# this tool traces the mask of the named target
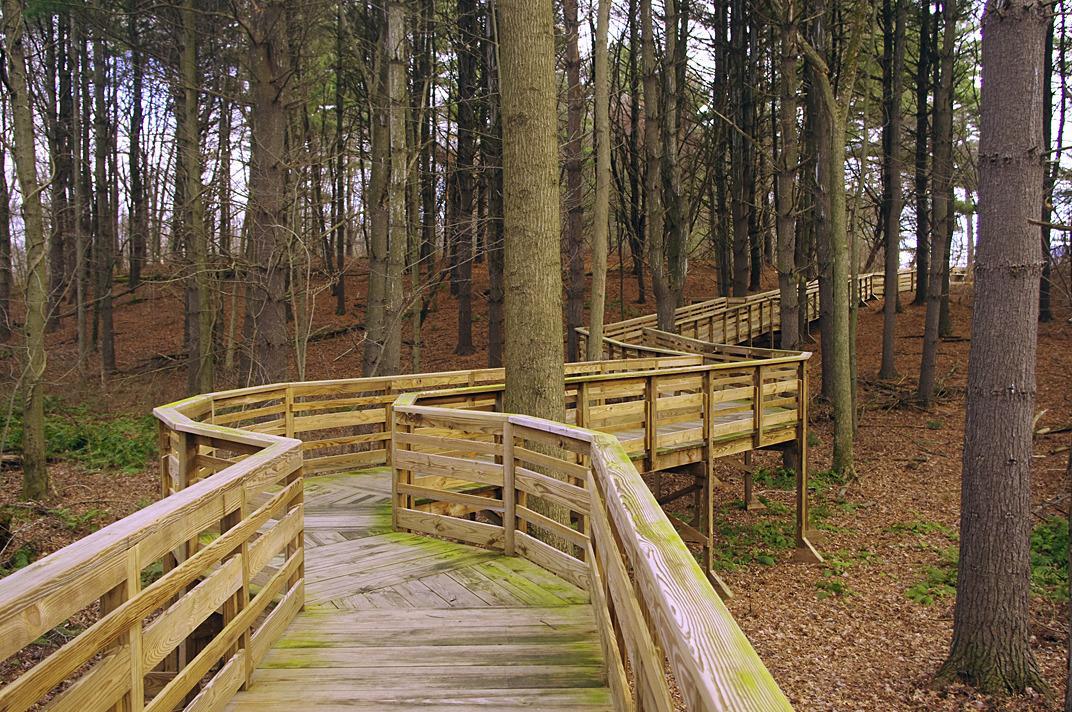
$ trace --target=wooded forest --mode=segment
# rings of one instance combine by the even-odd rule
[[[812,352],[810,406],[803,406],[818,564],[791,564],[793,487],[803,453],[762,451],[762,422],[754,452],[718,460],[714,566],[735,591],[726,605],[790,702],[799,709],[1072,709],[1068,569],[1072,482],[1072,240],[1072,6],[1062,0],[306,0],[2,0],[0,125],[0,580],[162,497],[157,481],[169,442],[148,415],[154,406],[201,394],[269,384],[505,367],[500,410],[566,423],[568,363],[603,360],[614,348],[604,326],[653,313],[656,330],[680,334],[680,310],[716,298],[740,305],[759,292],[776,294],[769,333],[747,347]],[[682,478],[640,470],[660,503]],[[3,684],[30,667],[32,655],[0,664]],[[881,297],[860,292],[868,274],[884,285]],[[571,525],[550,506],[540,516]],[[748,472],[745,502],[734,488]]]

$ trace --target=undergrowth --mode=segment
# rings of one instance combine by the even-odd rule
[[[1069,600],[1068,556],[1069,534],[1067,519],[1055,515],[1035,526],[1031,536],[1031,590],[1033,594],[1052,601],[1062,602]],[[955,545],[941,548],[939,564],[924,567],[922,579],[905,590],[907,598],[925,605],[929,605],[940,599],[951,597],[956,593],[957,568],[959,551]],[[919,536],[939,532],[955,542],[956,533],[940,524],[924,522],[911,522],[904,525],[894,525],[898,530],[910,532]]]
[[[46,451],[49,458],[75,461],[92,470],[116,470],[128,473],[140,472],[156,453],[156,422],[152,416],[125,416],[107,417],[92,412],[84,406],[69,405],[54,397],[47,397],[46,401],[45,425]],[[23,427],[21,414],[15,413],[8,417],[0,412],[0,451],[21,451]]]

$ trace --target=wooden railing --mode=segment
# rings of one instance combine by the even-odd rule
[[[673,710],[674,702],[665,671],[669,666],[687,710],[789,710],[789,704],[614,436],[587,429],[525,416],[421,405],[422,401],[442,399],[443,394],[407,394],[394,403],[393,514],[397,529],[446,537],[524,557],[587,590],[592,600],[616,709]],[[471,391],[457,396],[477,408],[493,404],[496,398]]]
[[[707,342],[722,344],[750,344],[755,340],[771,334],[780,327],[780,296],[777,289],[744,297],[721,297],[681,307],[675,310],[674,331],[679,335]],[[604,325],[604,355],[608,357],[610,353],[624,345],[630,346],[643,345],[656,348],[644,340],[644,329],[658,329],[658,319],[654,313]],[[880,297],[884,294],[884,278],[882,273],[870,273],[858,276],[856,291],[862,301]],[[819,318],[819,288],[817,279],[807,284],[804,296],[808,321]],[[898,273],[898,291],[914,291],[915,286],[915,270],[906,270]],[[583,353],[589,331],[585,328],[577,328]]]
[[[0,689],[0,710],[25,710],[48,700],[49,709],[82,711],[114,709],[166,711],[217,709],[251,678],[254,667],[303,605],[302,461],[299,441],[211,426],[194,421],[212,406],[209,398],[202,397],[156,409],[166,444],[164,464],[171,480],[188,483],[187,487],[3,579],[0,589],[0,660],[31,646],[25,655],[35,657],[33,647],[43,635],[74,637]]]

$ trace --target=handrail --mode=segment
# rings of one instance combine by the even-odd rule
[[[250,681],[253,669],[303,605],[302,461],[299,441],[194,422],[186,413],[205,406],[205,398],[195,398],[154,410],[168,436],[179,446],[175,457],[165,457],[165,467],[192,470],[223,461],[218,476],[201,480],[10,575],[0,582],[0,657],[5,659],[93,605],[100,605],[97,621],[0,690],[0,710],[27,710],[47,698],[53,710],[95,710],[120,705],[128,709],[171,710],[195,693],[200,706],[213,699],[227,699]],[[258,589],[250,584],[257,575],[265,577]]]
[[[673,709],[664,669],[667,660],[689,710],[764,710],[791,709],[787,701],[637,471],[616,437],[553,421],[525,416],[418,405],[422,399],[444,395],[435,392],[400,396],[393,408],[395,443],[392,507],[396,528],[451,538],[522,556],[586,589],[591,596],[616,709],[633,709],[634,701],[625,669],[631,670],[635,695],[644,709]],[[498,520],[472,521],[475,513],[498,515]]]

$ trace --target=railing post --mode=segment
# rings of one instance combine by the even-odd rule
[[[293,387],[288,384],[285,389],[285,395],[284,399],[285,407],[285,432],[287,438],[294,438]]]
[[[301,561],[292,577],[287,582],[288,590],[305,577],[304,560],[304,516],[303,514],[302,525],[292,540],[288,544],[286,550],[286,560],[301,550]],[[304,504],[304,483],[296,492],[286,507],[287,514]],[[285,479],[288,486],[295,482],[304,482],[304,466],[301,466]],[[304,600],[303,600],[300,610],[305,610]]]
[[[589,396],[588,398],[589,385],[587,381],[581,381],[577,383],[575,417],[576,426],[585,428],[589,427]]]
[[[756,366],[754,371],[753,384],[753,447],[757,449],[761,446],[762,432],[763,410],[763,366]]]
[[[112,708],[115,712],[125,712],[138,711],[144,709],[144,671],[142,661],[142,620],[138,619],[131,623],[130,628],[113,643],[111,647],[128,646],[130,661],[128,690],[124,695]],[[126,552],[126,573],[123,581],[101,598],[100,605],[101,617],[138,595],[141,589],[141,567],[139,547],[135,545]]]
[[[411,484],[410,472],[402,469],[395,464],[395,458],[391,455],[389,461],[392,471],[391,513],[392,517],[392,527],[395,531],[399,531],[398,508],[409,508],[409,497],[399,492],[399,484]],[[391,409],[390,414],[390,420],[385,424],[390,430],[390,439],[387,450],[392,451],[396,448],[400,450],[409,450],[410,445],[396,442],[396,435],[401,432],[406,433],[412,432],[412,426],[398,422],[397,413]]]
[[[240,545],[222,560],[220,564],[235,556],[240,557],[241,567],[241,586],[224,604],[222,611],[222,622],[225,627],[248,606],[250,598],[249,589],[250,584],[248,539],[243,539]],[[253,668],[251,632],[249,625],[241,633],[239,638],[229,649],[224,657],[229,658],[240,650],[244,650],[243,659],[244,681],[241,689],[247,689],[252,683]],[[220,535],[241,523],[248,513],[248,492],[244,486],[241,490],[241,503],[239,508],[225,516],[220,524]],[[288,386],[287,391],[288,403],[290,398],[290,390]]]
[[[657,456],[656,450],[657,444],[657,412],[658,384],[654,375],[648,375],[645,380],[645,453],[648,472],[655,472]]]
[[[513,424],[507,418],[503,425],[502,447],[503,451],[503,506],[504,553],[508,556],[513,556],[515,552],[516,504],[514,446]]]
[[[805,361],[801,361],[799,378],[800,388],[800,394],[798,400],[798,414],[797,447],[798,456],[797,469],[797,494],[796,531],[797,547],[804,547],[809,519],[808,502],[808,459],[807,454],[808,402],[809,398],[808,375]]]
[[[385,404],[385,414],[384,431],[391,433],[391,441],[387,444],[385,456],[386,460],[385,464],[392,467],[393,457],[393,433],[392,429],[393,423],[393,399]],[[389,384],[385,386],[385,396],[393,396],[393,386]],[[470,374],[470,379],[472,378],[472,374]]]

